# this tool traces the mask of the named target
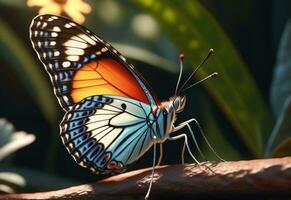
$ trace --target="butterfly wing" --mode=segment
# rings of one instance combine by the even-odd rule
[[[96,173],[110,173],[121,172],[125,170],[127,165],[131,164],[142,156],[152,145],[152,136],[154,135],[152,127],[147,123],[149,119],[153,123],[153,118],[148,116],[152,108],[148,105],[133,99],[126,98],[118,96],[113,96],[99,95],[86,98],[73,106],[71,110],[66,113],[61,124],[61,137],[67,149],[78,164],[91,170]]]
[[[131,98],[153,106],[159,104],[158,98],[153,93],[149,86],[143,78],[132,65],[127,62],[126,58],[119,53],[116,49],[86,28],[71,21],[65,18],[52,15],[41,15],[33,18],[30,28],[30,36],[32,44],[39,58],[44,65],[54,86],[54,92],[57,97],[60,104],[67,112],[72,106],[88,96],[101,95],[113,95]]]

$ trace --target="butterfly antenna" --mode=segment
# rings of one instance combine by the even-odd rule
[[[156,155],[156,138],[154,135],[154,141],[153,146],[154,144],[153,155],[153,161],[152,170],[150,184],[148,190],[144,199],[147,200],[148,200],[151,190],[153,182],[155,169]]]
[[[187,79],[182,86],[181,85],[180,91],[183,91],[183,89],[190,80],[195,74],[200,67],[203,66],[203,65],[208,59],[212,54],[214,51],[213,49],[209,49],[209,51],[207,55],[202,61],[195,69]]]
[[[179,56],[180,64],[179,76],[177,82],[175,92],[175,96],[177,96],[179,85],[182,77],[183,69],[183,61],[185,56],[183,56],[185,55],[181,53]]]
[[[215,72],[202,79],[197,82],[194,83],[183,89],[182,92],[183,92],[189,89],[190,88],[191,88],[201,83],[202,82],[203,82],[208,79],[214,77],[218,75],[218,74],[219,73]]]

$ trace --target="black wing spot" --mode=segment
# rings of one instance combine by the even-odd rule
[[[125,110],[126,110],[127,107],[125,103],[122,103],[121,106],[122,109]]]

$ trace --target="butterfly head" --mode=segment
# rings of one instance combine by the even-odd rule
[[[169,101],[163,101],[159,107],[161,110],[163,114],[164,115],[160,115],[162,120],[162,121],[166,122],[166,130],[165,132],[169,134],[170,132],[171,134],[172,130],[174,124],[176,120],[176,114],[181,112],[184,110],[186,103],[186,96],[182,95],[184,96],[178,95],[180,96],[174,96],[169,99]],[[168,137],[163,137],[162,140],[166,139]]]

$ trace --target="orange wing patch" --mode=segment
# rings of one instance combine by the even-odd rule
[[[140,86],[131,73],[120,64],[114,60],[110,59],[104,59],[99,61],[92,61],[81,68],[76,72],[73,78],[72,83],[72,87],[71,96],[75,104],[76,103],[89,96],[98,95],[114,95],[132,98],[143,102],[149,104],[149,102],[144,92]]]

